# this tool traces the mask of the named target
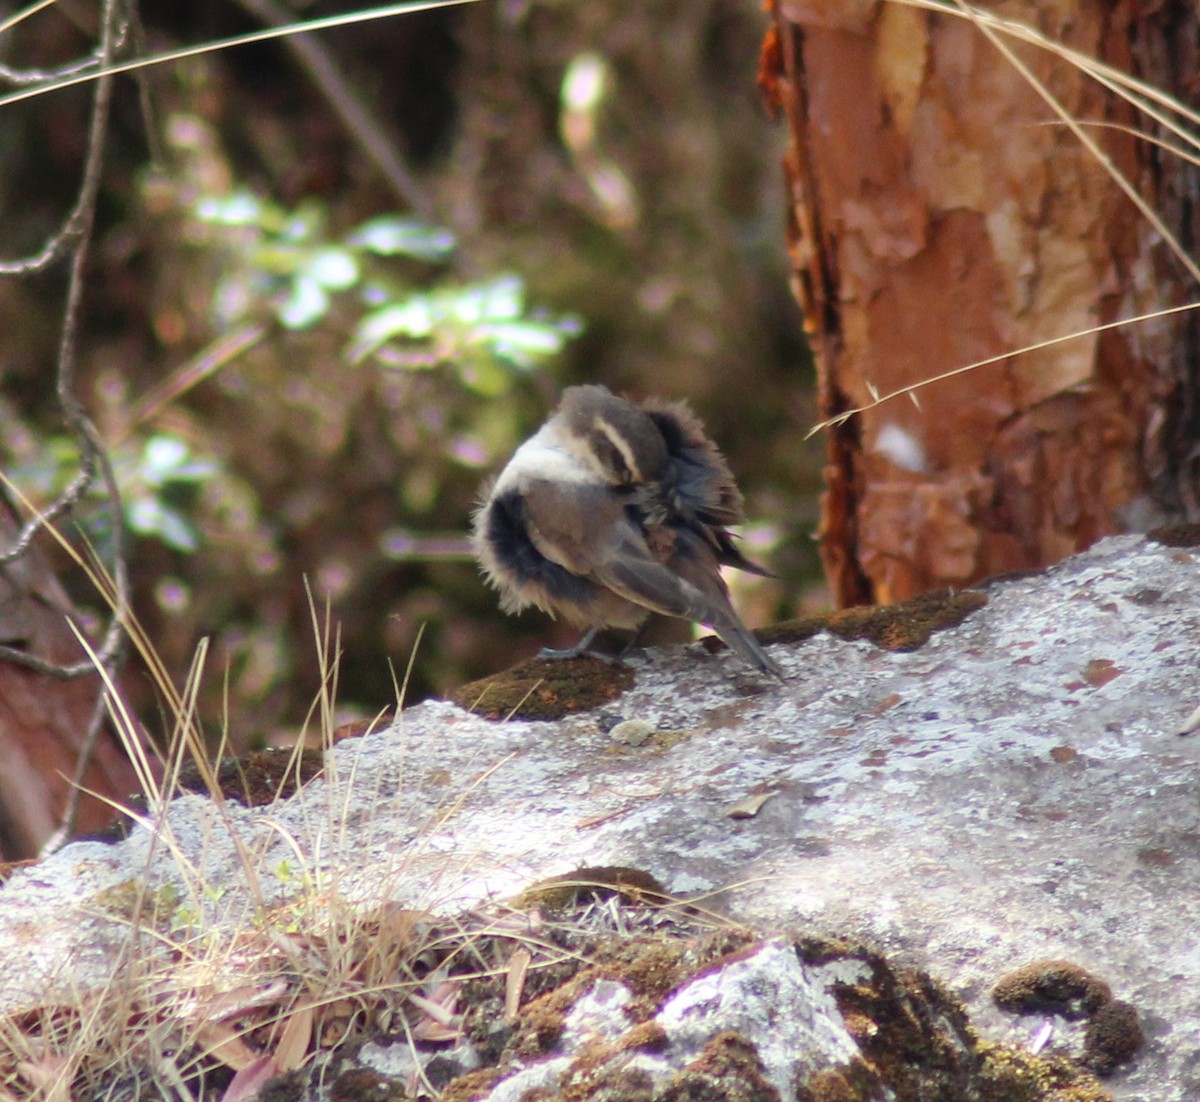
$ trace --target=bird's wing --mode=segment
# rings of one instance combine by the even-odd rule
[[[733,609],[713,551],[707,542],[685,531],[680,533],[674,553],[666,565],[655,559],[635,527],[627,523],[633,538],[620,543],[593,574],[594,580],[627,599],[657,612],[693,620],[711,626],[724,642],[748,663],[779,677],[779,671]]]
[[[576,483],[565,493],[561,484],[548,480],[532,480],[523,490],[523,513],[530,540],[541,555],[577,575],[586,577],[592,575],[597,565],[605,558],[617,527],[627,522],[621,500],[606,486]]]
[[[540,554],[575,574],[588,579],[652,611],[709,622],[713,602],[699,588],[680,577],[662,562],[675,550],[675,539],[667,546],[651,548],[639,528],[626,515],[624,501],[605,486],[574,485],[568,495],[556,483],[535,481],[524,489],[523,510],[530,539]],[[711,551],[706,550],[716,584],[723,590]]]
[[[624,502],[606,487],[574,486],[570,495],[551,482],[534,482],[524,490],[524,515],[530,539],[542,555],[572,573],[651,611],[691,620],[711,626],[724,641],[750,664],[773,674],[778,671],[732,609],[713,548],[706,540],[686,529],[670,530],[669,537],[648,543],[644,534],[626,515]]]

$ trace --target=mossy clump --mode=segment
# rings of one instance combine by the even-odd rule
[[[296,751],[291,748],[269,748],[222,760],[215,769],[215,778],[223,796],[251,808],[269,805],[279,798],[288,798],[324,771],[324,758],[322,749],[309,747]],[[193,763],[186,763],[180,772],[179,785],[180,790],[203,795],[209,793],[209,786],[202,771]]]
[[[321,775],[324,769],[324,754],[320,748],[266,748],[234,757],[223,758],[215,767],[207,767],[203,770],[193,762],[185,762],[181,768],[177,783],[177,791],[209,795],[214,782],[221,796],[250,808],[270,805],[277,799],[285,799],[293,795],[312,780]],[[129,836],[138,815],[146,814],[149,805],[145,795],[135,794],[125,802],[131,814],[120,814],[102,831],[88,837],[92,840],[110,844],[122,841]]]
[[[855,1061],[850,1064],[825,1070],[812,1077],[807,1084],[798,1089],[796,1102],[868,1102],[880,1096],[881,1088],[878,1078],[860,1061]]]
[[[845,640],[866,639],[882,649],[901,652],[917,650],[926,643],[934,632],[956,626],[988,603],[988,596],[977,590],[940,589],[887,606],[865,606],[846,609],[818,617],[808,617],[781,623],[755,633],[763,644],[799,642],[825,630]]]
[[[578,868],[566,874],[537,881],[520,893],[512,903],[518,909],[537,907],[556,913],[575,907],[590,900],[618,896],[626,905],[637,906],[643,905],[660,906],[670,901],[663,885],[651,874],[642,870],[620,866],[588,866]]]
[[[666,1050],[669,1044],[669,1034],[658,1022],[646,1021],[632,1028],[621,1038],[617,1046],[619,1051],[631,1051],[649,1053],[659,1053]]]
[[[781,1102],[779,1092],[766,1077],[763,1063],[754,1044],[736,1031],[726,1030],[711,1037],[703,1046],[697,1058],[682,1069],[655,1096],[655,1102]]]
[[[1113,1000],[1097,1010],[1088,1023],[1085,1033],[1084,1052],[1081,1063],[1101,1075],[1110,1074],[1120,1065],[1131,1060],[1144,1045],[1145,1039],[1136,1008],[1127,1001]]]
[[[1004,975],[992,989],[992,998],[1000,1008],[1013,1013],[1045,1012],[1058,1014],[1072,1020],[1090,1016],[1113,999],[1108,983],[1072,962],[1056,959],[1040,959],[1028,963]]]
[[[439,1096],[439,1102],[473,1102],[486,1096],[505,1075],[499,1067],[490,1066],[459,1076],[444,1088]]]
[[[1098,1074],[1106,1075],[1130,1060],[1144,1046],[1144,1036],[1136,1008],[1127,1002],[1114,1000],[1108,983],[1071,962],[1049,959],[1033,961],[1005,975],[993,988],[993,1000],[1003,1009],[1016,1013],[1054,1013],[1070,1019],[1087,1018],[1083,1053],[1077,1063]]]
[[[970,1026],[963,1004],[936,981],[921,971],[895,967],[870,947],[847,940],[807,937],[796,940],[801,959],[817,968],[843,961],[857,962],[857,978],[832,983],[831,990],[847,1028],[862,1051],[862,1061],[815,1077],[808,1087],[813,1102],[826,1102],[813,1088],[819,1084],[830,1102],[875,1099],[885,1087],[898,1097],[931,1102],[957,1102],[964,1098],[989,1102],[1113,1102],[1089,1071],[1058,1057],[1043,1058],[1007,1046],[983,1044]]]
[[[651,1020],[671,990],[758,941],[748,930],[723,928],[694,936],[683,936],[666,928],[659,933],[631,936],[599,936],[576,946],[570,960],[564,960],[550,979],[544,970],[529,973],[525,1002],[516,1021],[507,1029],[496,1031],[496,1011],[503,1004],[504,977],[499,975],[468,981],[463,990],[463,1029],[473,1042],[500,1066],[537,1059],[551,1049],[561,1037],[567,1012],[600,980],[612,980],[628,988],[634,997],[626,1009],[633,1029]],[[637,1045],[661,1046],[664,1040],[655,1029],[636,1034]],[[630,1045],[618,1042],[613,1052],[629,1049]]]
[[[329,1086],[329,1102],[407,1102],[411,1097],[401,1082],[366,1067],[358,1067],[349,1070],[338,1076]],[[278,1102],[305,1096],[305,1092],[279,1096]]]
[[[1025,1050],[1005,1045],[981,1044],[979,1049],[982,1059],[976,1092],[972,1097],[982,1102],[1054,1102],[1113,1102],[1112,1096],[1102,1088],[1092,1074],[1063,1057],[1035,1055]]]
[[[552,720],[593,709],[614,701],[634,685],[634,675],[630,669],[620,664],[589,657],[565,660],[528,660],[501,672],[460,687],[451,694],[451,700],[461,708],[489,719]]]
[[[930,977],[916,970],[893,967],[882,955],[862,945],[840,955],[825,955],[826,960],[847,959],[860,963],[860,979],[833,983],[831,990],[848,1030],[861,1049],[865,1066],[879,1082],[902,1096],[937,1102],[959,1097],[974,1077],[979,1063],[973,1051],[974,1041],[962,1003]]]
[[[1181,548],[1193,548],[1200,547],[1200,524],[1194,523],[1181,523],[1162,526],[1152,529],[1146,533],[1148,539],[1170,547]]]

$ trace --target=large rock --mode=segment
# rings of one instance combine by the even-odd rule
[[[331,752],[324,777],[290,800],[252,811],[191,795],[175,801],[156,834],[139,827],[121,844],[77,843],[38,866],[16,872],[0,894],[0,1006],[11,1009],[104,981],[123,926],[96,918],[121,890],[145,883],[159,896],[183,865],[220,892],[186,897],[212,921],[238,922],[234,899],[274,905],[294,894],[300,867],[365,908],[385,903],[449,914],[516,894],[539,878],[586,866],[621,866],[650,872],[673,896],[704,896],[704,905],[759,927],[864,939],[895,963],[926,969],[964,1000],[976,1028],[987,1037],[1082,1053],[1081,1026],[1059,1017],[1015,1016],[995,1006],[990,990],[1003,975],[1034,960],[1057,959],[1084,968],[1137,1010],[1148,1045],[1105,1084],[1116,1099],[1187,1102],[1200,1096],[1200,950],[1198,743],[1175,734],[1200,701],[1200,573],[1191,529],[1157,539],[1113,538],[1043,574],[997,581],[975,599],[944,598],[957,623],[911,651],[823,635],[770,648],[788,676],[781,685],[700,646],[631,658],[632,677],[588,661],[545,668],[520,690],[525,700],[508,721],[486,720],[446,702],[406,710],[389,730],[343,741]],[[873,622],[877,640],[910,647],[921,637],[903,610]],[[607,703],[553,721],[516,718],[533,707],[542,715],[605,697]],[[481,709],[513,685],[473,687]]]

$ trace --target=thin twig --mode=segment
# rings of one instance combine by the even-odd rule
[[[58,233],[52,236],[35,255],[10,261],[0,260],[0,275],[26,275],[44,270],[66,255],[90,224],[91,212],[95,203],[95,195],[88,193],[88,178],[86,172],[77,200]],[[109,67],[116,52],[125,41],[127,30],[124,24],[115,30],[112,38],[103,42],[90,57],[55,70],[17,70],[7,66],[0,66],[0,79],[18,85],[56,83],[65,80],[106,79],[102,71]],[[9,561],[11,556],[0,557],[0,561]],[[76,496],[86,488],[86,484],[78,489]]]
[[[74,831],[82,798],[85,793],[84,780],[96,746],[104,729],[108,710],[103,683],[94,703],[84,743],[77,755],[74,773],[68,786],[66,803],[61,814],[58,827],[41,845],[38,855],[43,857],[55,852],[67,842]]]
[[[139,106],[145,130],[150,161],[153,166],[160,167],[167,162],[160,129],[156,124],[156,115],[151,94],[149,72],[143,68],[134,73],[138,86]],[[132,48],[135,56],[145,56],[149,52],[146,39],[144,24],[136,0],[129,0],[127,11]]]
[[[233,332],[223,334],[162,382],[154,386],[134,404],[125,419],[125,425],[115,434],[114,443],[118,444],[126,440],[135,428],[156,416],[163,408],[263,340],[269,331],[267,323],[247,322]]]
[[[85,661],[71,665],[58,665],[11,647],[0,647],[0,657],[44,675],[63,678],[94,674],[100,663],[111,679],[122,659],[128,603],[128,579],[125,530],[120,496],[109,455],[75,391],[78,337],[90,243],[102,175],[114,79],[102,73],[96,81],[88,129],[88,142],[78,199],[61,232],[41,251],[47,263],[70,244],[72,251],[56,373],[56,394],[66,422],[80,446],[80,472],[50,508],[35,514],[0,560],[7,563],[27,550],[35,534],[75,504],[99,474],[104,485],[113,545],[111,618],[100,647]],[[80,784],[103,728],[104,708],[102,686],[76,764],[76,782],[70,788],[56,838],[66,837],[73,828],[80,800]],[[108,68],[129,24],[117,15],[124,0],[106,0],[102,12],[101,41],[96,57],[101,70]],[[23,266],[22,273],[38,269]]]
[[[96,81],[89,130],[87,150],[78,201],[57,241],[75,240],[58,356],[56,393],[68,425],[80,444],[80,471],[57,499],[26,522],[13,544],[0,555],[0,563],[11,561],[26,552],[36,533],[74,506],[91,485],[99,468],[108,499],[113,545],[114,610],[99,651],[104,661],[116,661],[120,648],[128,594],[124,525],[119,492],[107,452],[95,428],[74,391],[77,337],[88,255],[88,246],[101,180],[113,84],[111,75],[101,75]],[[0,647],[0,657],[40,673],[61,678],[80,676],[93,670],[89,661],[66,667],[51,663],[16,648]],[[102,40],[98,54],[102,68],[109,68],[118,38],[123,38],[124,28],[116,28],[117,0],[106,0],[103,12]]]

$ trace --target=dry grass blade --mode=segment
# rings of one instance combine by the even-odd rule
[[[825,429],[842,424],[854,416],[872,409],[896,398],[907,395],[931,385],[1015,357],[1098,333],[1200,309],[1199,302],[1156,311],[1104,324],[1011,350],[956,368],[878,396],[869,403],[843,411],[836,416],[814,425],[806,435],[806,439]]]
[[[1008,38],[1033,45],[1055,55],[1084,72],[1131,104],[1192,144],[1196,144],[1195,136],[1179,127],[1171,116],[1177,116],[1190,123],[1200,125],[1200,112],[1166,92],[1119,69],[1072,48],[1026,23],[996,15],[993,11],[956,0],[889,0],[894,3],[970,20]]]
[[[20,23],[59,2],[59,0],[37,0],[39,1],[26,8],[15,12],[6,19],[0,21],[0,35],[19,25]]]
[[[206,54],[304,33],[308,33],[445,7],[477,2],[477,0],[410,0],[404,3],[386,4],[378,7],[273,27],[220,40],[164,52],[39,85],[0,97],[0,108],[55,91],[90,82],[103,77],[135,72],[159,65],[172,63]],[[22,19],[46,5],[39,5],[21,15]],[[1,34],[12,22],[0,25]]]

